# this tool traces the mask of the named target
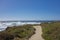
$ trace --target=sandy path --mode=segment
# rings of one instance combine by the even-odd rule
[[[41,35],[42,34],[42,30],[41,26],[35,26],[33,27],[37,30],[35,32],[37,33],[33,35],[29,40],[44,40]]]

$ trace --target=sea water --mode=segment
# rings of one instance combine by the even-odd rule
[[[16,26],[20,25],[29,24],[40,24],[40,21],[39,23],[35,22],[27,22],[23,23],[19,22],[13,22],[9,23],[0,23],[0,31],[2,31],[6,29],[8,27]]]

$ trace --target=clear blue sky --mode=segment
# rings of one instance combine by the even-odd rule
[[[0,0],[0,20],[60,20],[60,0]]]

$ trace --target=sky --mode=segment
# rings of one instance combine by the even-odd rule
[[[60,20],[60,0],[0,0],[0,20]]]

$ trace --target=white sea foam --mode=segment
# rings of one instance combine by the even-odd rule
[[[25,23],[17,22],[12,22],[10,23],[0,23],[0,31],[6,30],[5,29],[9,26],[10,27],[15,26],[27,24],[39,24],[41,23],[31,22],[23,22]]]

